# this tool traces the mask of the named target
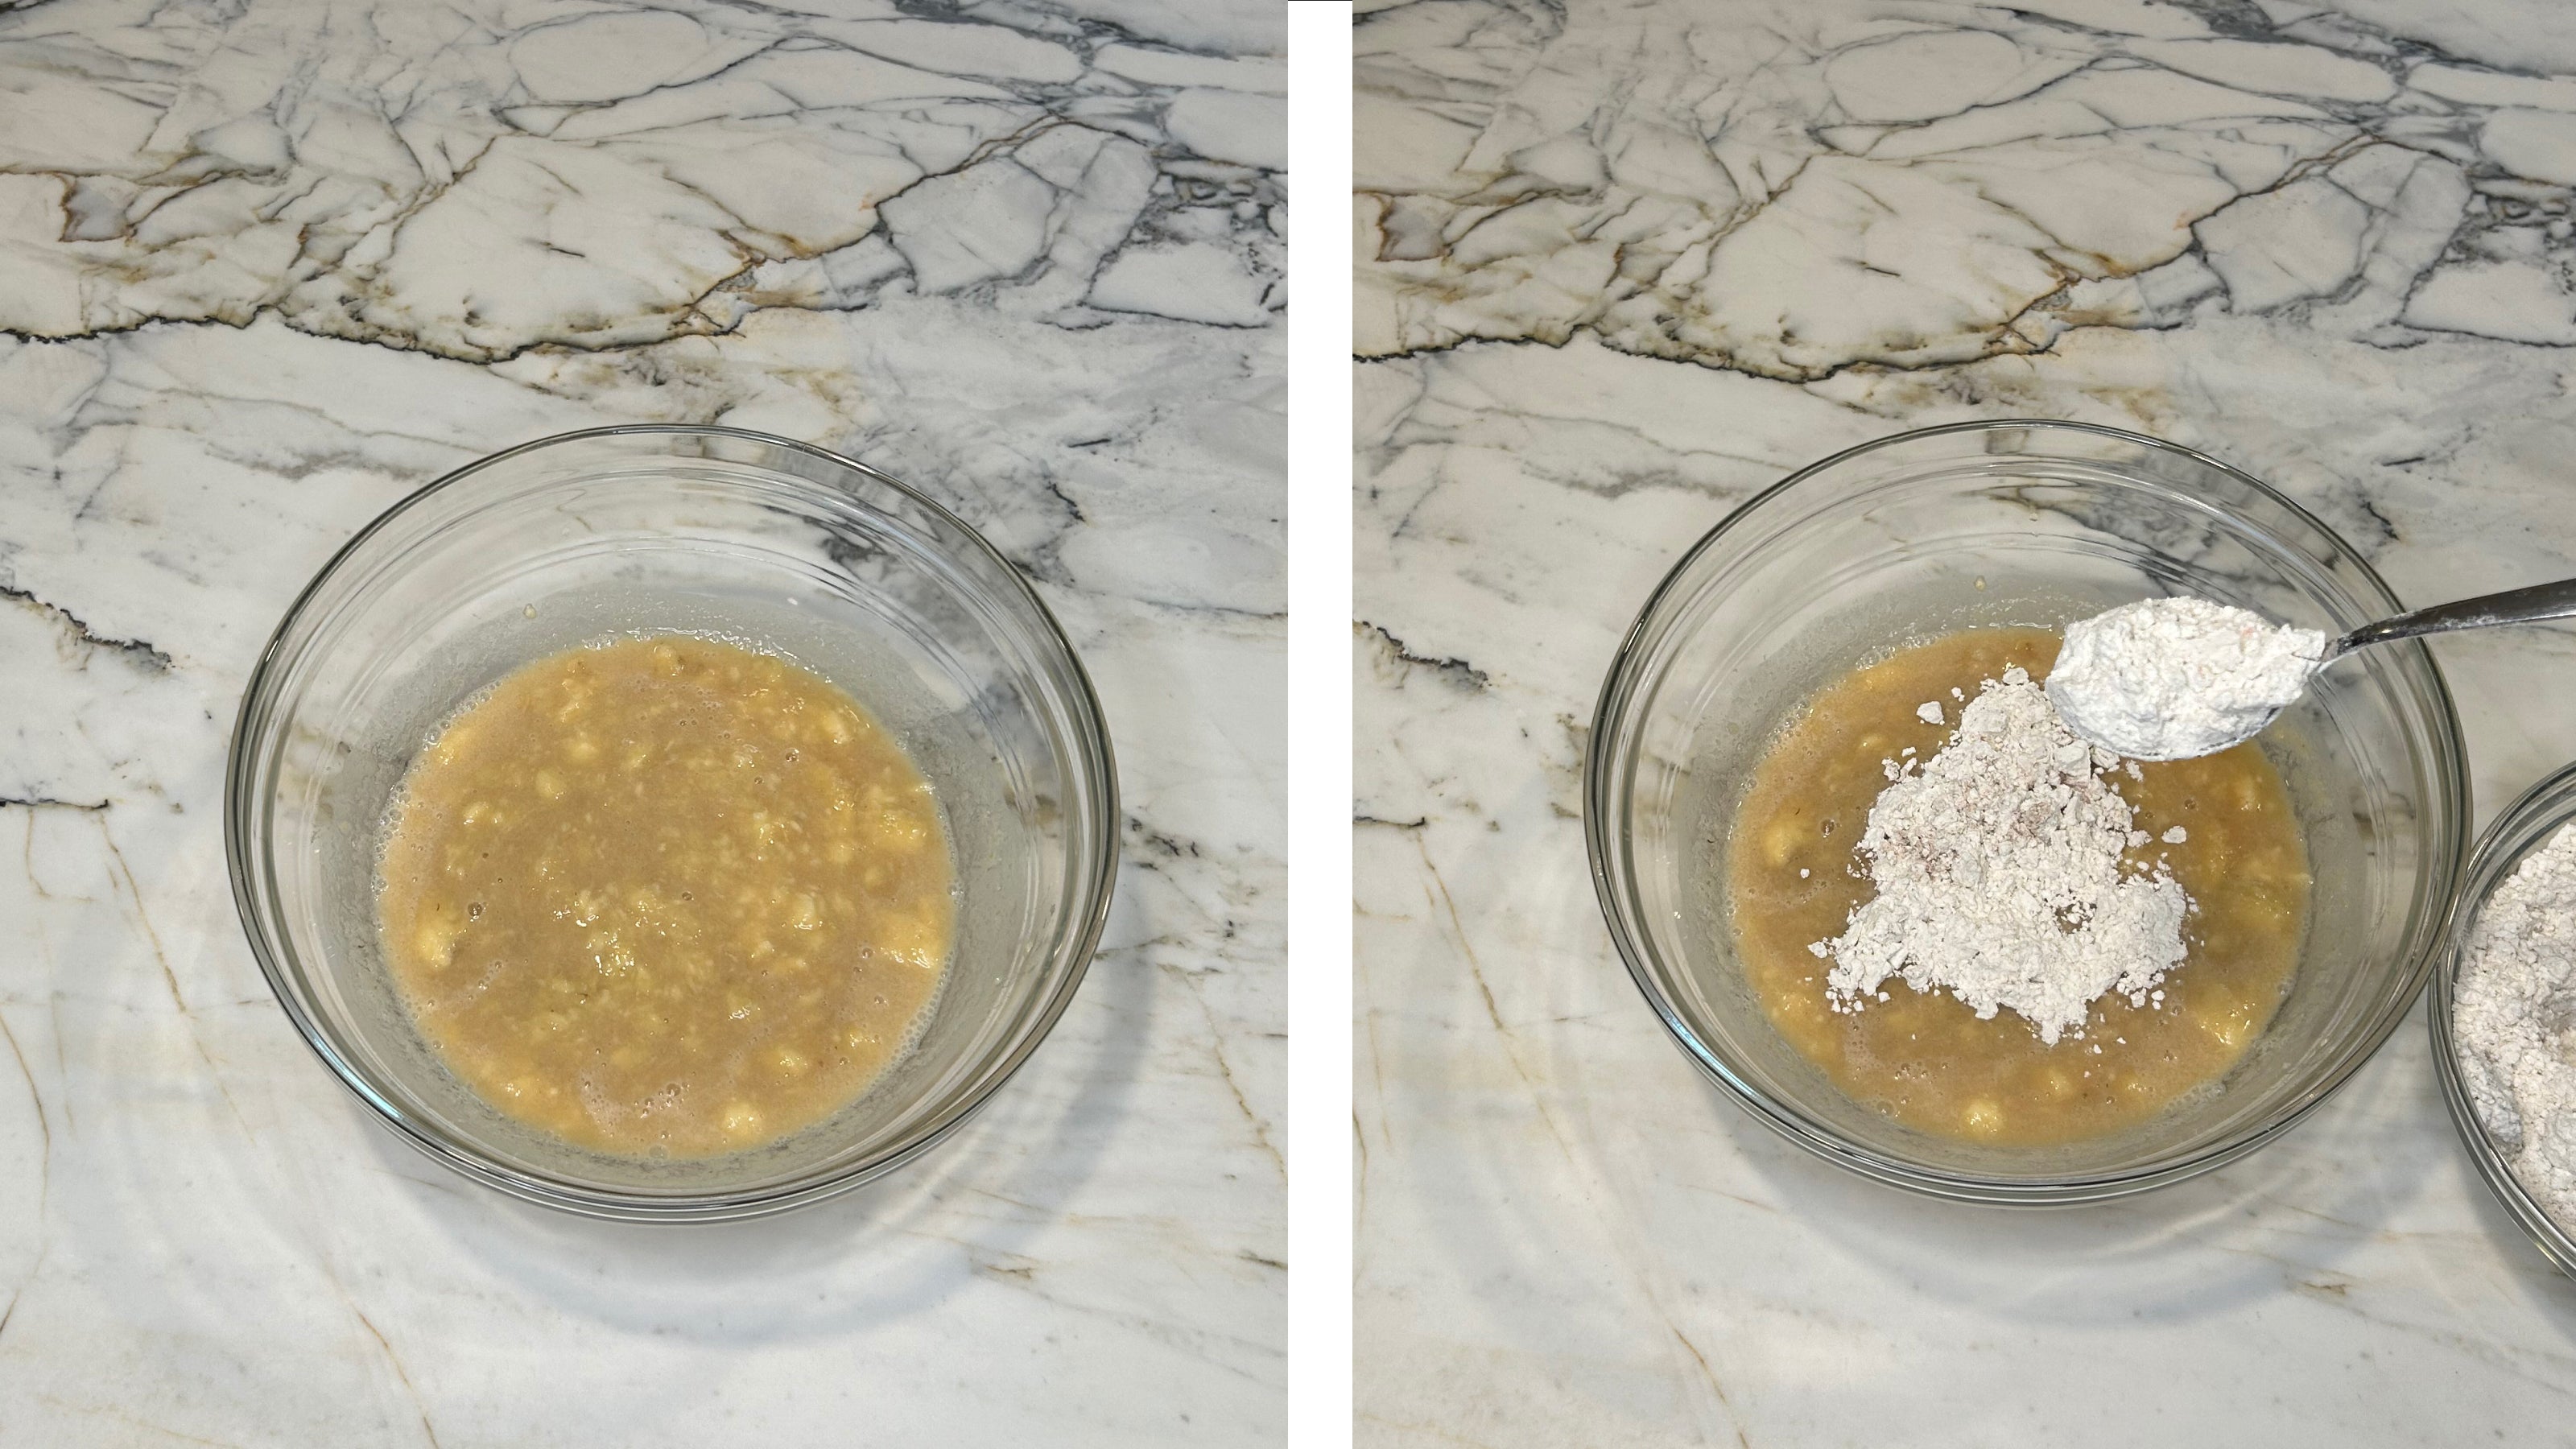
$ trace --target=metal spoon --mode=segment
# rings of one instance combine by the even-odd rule
[[[2531,586],[2423,608],[2363,626],[2329,642],[2319,662],[2320,667],[2357,648],[2388,641],[2466,629],[2576,617],[2576,578]]]
[[[2183,671],[2146,680],[2140,693],[2098,678],[2079,685],[2052,675],[2047,690],[2069,727],[2086,740],[2135,759],[2161,760],[2213,753],[2253,737],[2297,699],[2317,670],[2353,651],[2374,644],[2466,629],[2576,617],[2576,578],[2426,607],[2369,624],[2327,641],[2293,691],[2284,696],[2212,698],[2203,677]],[[2181,730],[2170,702],[2179,699],[2188,705],[2205,705],[2200,718],[2232,732],[2222,737]]]

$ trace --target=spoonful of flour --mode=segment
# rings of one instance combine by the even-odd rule
[[[2012,666],[1964,705],[1949,741],[1931,757],[1888,763],[1891,782],[1875,801],[1857,850],[1878,893],[1852,911],[1842,936],[1809,945],[1814,956],[1832,959],[1826,989],[1837,1010],[1859,1010],[1892,975],[1923,993],[1945,988],[1985,1019],[2006,1008],[2025,1016],[2046,1044],[2084,1025],[2094,1000],[2116,989],[2141,1006],[2186,953],[2181,927],[2191,902],[2165,869],[2124,864],[2123,851],[2149,842],[2133,825],[2133,810],[2103,774],[2119,757],[2076,736],[2025,670]]]
[[[2328,637],[2318,631],[2276,624],[2251,611],[2186,596],[2140,600],[2070,624],[2046,686],[2047,696],[2076,735],[2128,757],[2162,761],[2205,756],[2251,738],[2300,697],[2328,654]]]
[[[2070,727],[2086,740],[2134,759],[2173,760],[2212,754],[2254,736],[2304,693],[2316,671],[2361,647],[2451,631],[2576,617],[2576,580],[2563,580],[2441,604],[2385,618],[2337,637],[2273,622],[2251,611],[2189,596],[2150,599],[2120,606],[2068,626],[2045,690]]]

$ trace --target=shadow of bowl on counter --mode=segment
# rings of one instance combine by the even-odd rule
[[[1009,1281],[1044,1267],[1019,1255],[1091,1178],[1132,1097],[1144,1057],[1153,971],[1130,947],[1102,954],[1085,1002],[1030,1065],[940,1148],[901,1171],[795,1210],[730,1222],[663,1224],[584,1217],[534,1205],[444,1171],[348,1096],[323,1082],[266,1001],[166,1018],[139,1040],[127,1026],[117,1084],[131,1102],[99,1113],[59,1145],[86,1164],[54,1175],[49,1251],[82,1269],[83,1290],[120,1304],[119,1320],[190,1340],[222,1345],[241,1331],[243,1301],[308,1305],[323,1319],[343,1318],[391,1292],[411,1301],[496,1296],[539,1312],[525,1322],[532,1343],[582,1324],[699,1343],[785,1342],[917,1318],[983,1276]],[[149,962],[117,974],[147,1001],[161,988]],[[178,959],[175,969],[189,981],[221,979],[227,967]],[[1150,934],[1119,920],[1117,940]],[[240,949],[210,934],[201,951]],[[943,1216],[972,1223],[972,1232],[938,1225]]]
[[[2402,1245],[2410,1236],[2392,1227],[2452,1155],[2426,1075],[2393,1053],[2358,1072],[2335,1101],[2267,1150],[2158,1191],[2072,1206],[2001,1208],[1911,1193],[1844,1173],[1782,1141],[1739,1110],[1725,1112],[1746,1160],[1809,1226],[1911,1290],[1950,1302],[2068,1325],[2134,1318],[2185,1322],[2286,1293],[2341,1297],[2353,1280],[2338,1267],[2369,1245]],[[2576,1328],[2576,1304],[2561,1320]]]
[[[2545,1256],[2534,1251],[2530,1235],[2510,1209],[2477,1179],[2477,1169],[2463,1157],[2456,1163],[2464,1195],[2469,1198],[2487,1268],[2499,1269],[2512,1286],[2512,1294],[2536,1318],[2550,1323],[2576,1352],[2576,1286],[2571,1286],[2568,1276]]]
[[[741,1221],[681,1224],[641,1223],[571,1215],[484,1190],[435,1168],[361,1112],[349,1112],[379,1170],[397,1178],[420,1222],[517,1290],[592,1322],[691,1340],[743,1343],[828,1335],[933,1311],[955,1291],[981,1277],[1025,1279],[1035,1267],[1019,1254],[1091,1177],[1140,1076],[1152,969],[1131,951],[1117,951],[1096,960],[1083,1011],[1051,1038],[1039,1061],[1001,1090],[935,1153],[850,1191],[789,1211]],[[971,1236],[952,1224],[971,1220]]]

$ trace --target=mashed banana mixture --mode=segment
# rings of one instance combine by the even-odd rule
[[[1945,989],[1925,993],[1891,977],[1875,997],[1837,1011],[1827,989],[1831,966],[1810,944],[1839,936],[1872,887],[1854,850],[1889,779],[1888,763],[1939,752],[1961,701],[2015,664],[2043,678],[2059,643],[2046,629],[1979,629],[1953,634],[1851,672],[1819,693],[1760,763],[1733,826],[1728,867],[1734,934],[1751,985],[1776,1028],[1851,1096],[1927,1133],[1994,1144],[2042,1145],[2103,1135],[2143,1121],[2228,1070],[2269,1022],[2286,989],[2303,935],[2310,879],[2303,838],[2277,772],[2254,743],[2201,758],[2116,768],[2112,780],[2146,841],[2127,852],[2139,868],[2161,860],[2193,903],[2182,927],[2186,956],[2140,1004],[2114,991],[2095,1000],[2081,1029],[2049,1042],[2010,1009],[1985,1019]]]
[[[458,1076],[502,1112],[586,1147],[619,1154],[692,1158],[754,1147],[815,1122],[851,1100],[901,1052],[939,984],[953,939],[953,867],[932,789],[896,741],[855,702],[820,677],[788,662],[708,639],[672,635],[573,650],[521,667],[449,722],[411,768],[395,804],[381,858],[380,922],[395,977],[426,1039]]]

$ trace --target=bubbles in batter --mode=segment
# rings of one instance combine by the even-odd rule
[[[454,717],[414,762],[395,803],[381,854],[379,916],[388,961],[422,1034],[454,1073],[503,1113],[589,1148],[628,1155],[698,1157],[745,1149],[786,1135],[844,1106],[903,1051],[940,982],[953,938],[954,871],[932,789],[898,743],[845,693],[801,667],[714,640],[671,635],[574,650],[524,665]]]

